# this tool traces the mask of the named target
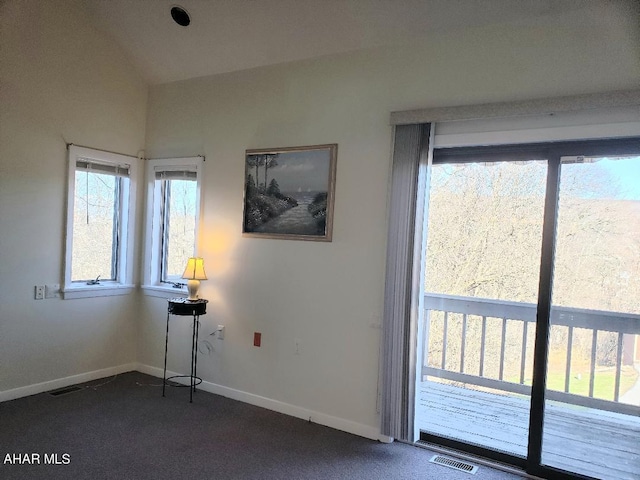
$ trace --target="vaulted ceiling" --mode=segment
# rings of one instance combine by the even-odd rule
[[[441,32],[459,31],[464,35],[464,29],[497,24],[507,24],[516,26],[555,25],[559,28],[583,26],[587,35],[592,28],[615,28],[629,16],[638,14],[637,0],[88,0],[83,0],[98,27],[106,31],[123,48],[134,64],[149,83],[156,84],[375,47],[408,44]],[[170,8],[177,4],[184,8],[192,18],[188,27],[179,26],[171,19]]]

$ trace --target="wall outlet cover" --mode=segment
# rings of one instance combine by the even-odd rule
[[[41,300],[45,298],[45,286],[43,285],[36,285],[34,291],[34,298],[37,300]]]

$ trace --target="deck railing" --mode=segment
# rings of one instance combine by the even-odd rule
[[[429,355],[425,355],[422,370],[423,379],[432,376],[460,383],[530,396],[531,388],[527,383],[527,367],[533,360],[533,338],[536,320],[536,305],[532,304],[427,293],[425,297],[425,321],[423,351],[428,353],[430,329],[433,312],[440,312],[438,320],[442,326],[439,358],[432,358],[429,363]],[[551,325],[566,327],[566,342],[563,391],[547,389],[546,399],[612,411],[638,415],[640,407],[619,402],[625,336],[632,336],[630,344],[635,344],[635,336],[640,334],[640,315],[553,306],[551,314]],[[613,395],[613,401],[594,397],[598,332],[609,332],[610,342],[615,341],[615,355]],[[570,382],[572,375],[572,351],[576,329],[581,329],[580,335],[583,340],[590,330],[591,340],[588,395],[581,395],[570,392]],[[519,359],[507,358],[507,323],[521,322],[521,334],[516,336],[517,348],[520,352]],[[501,322],[499,350],[487,351],[487,321]],[[467,330],[472,319],[481,322],[480,335],[472,338],[480,345],[470,345]],[[488,355],[498,356],[498,371],[489,376],[486,368]],[[452,339],[449,331],[452,315],[456,315],[458,338]],[[475,371],[470,373],[468,364],[470,347],[475,351]],[[456,346],[456,362],[451,361],[447,349]],[[513,375],[513,361],[519,362],[517,375]],[[511,349],[513,349],[514,335],[510,334]],[[506,365],[512,374],[507,377],[505,373]],[[431,339],[432,349],[435,342]]]

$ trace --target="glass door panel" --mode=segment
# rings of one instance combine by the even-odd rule
[[[527,454],[530,400],[541,248],[547,165],[545,161],[434,164],[431,173],[426,261],[424,355],[421,365],[422,373],[416,419],[423,440],[430,435],[524,458]]]
[[[640,474],[640,164],[640,158],[606,158],[562,157],[561,168],[554,273],[546,379],[545,407],[541,464],[601,479],[638,479]]]

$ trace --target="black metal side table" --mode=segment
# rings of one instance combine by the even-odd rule
[[[163,388],[162,395],[165,396],[165,388],[168,381],[174,378],[190,378],[189,385],[169,385],[171,386],[190,387],[190,403],[192,403],[193,395],[196,386],[202,383],[202,379],[197,376],[197,347],[199,328],[199,316],[206,314],[206,305],[209,300],[201,299],[191,301],[184,298],[173,298],[168,300],[168,306],[166,327],[165,344],[164,370],[163,377]],[[182,316],[193,316],[192,342],[191,361],[191,368],[190,375],[176,375],[166,378],[169,327],[169,320],[171,315]]]

